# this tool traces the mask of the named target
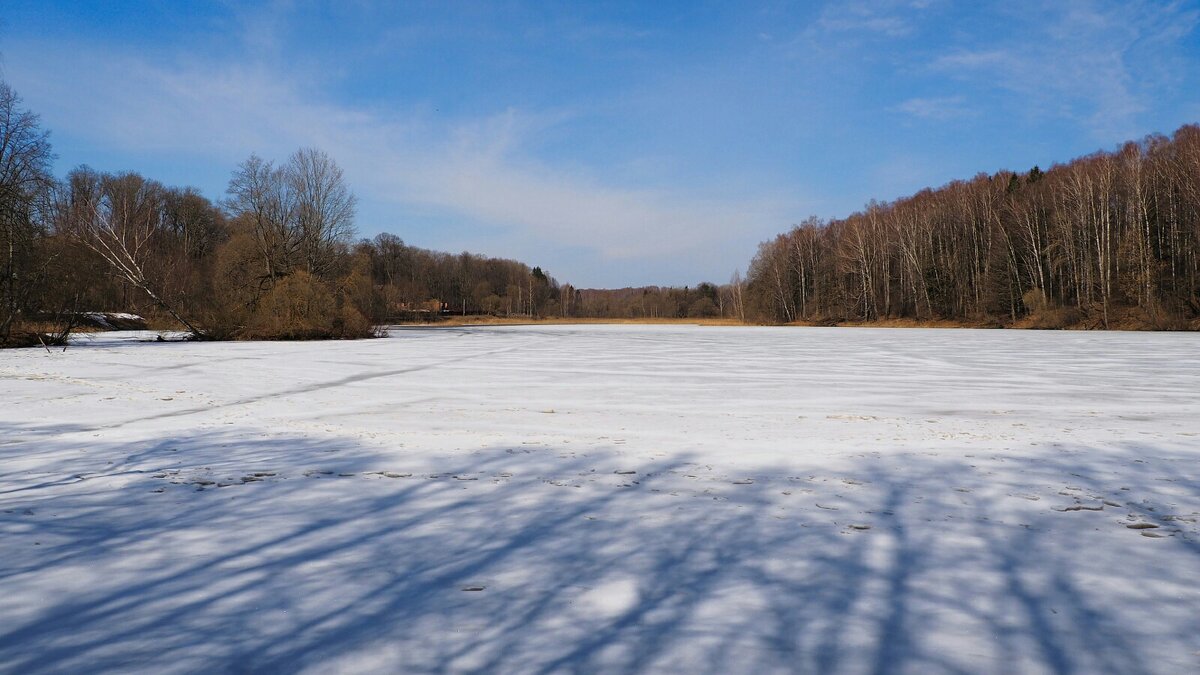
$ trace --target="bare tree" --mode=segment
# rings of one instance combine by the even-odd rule
[[[262,264],[261,280],[264,289],[298,269],[304,269],[314,276],[323,277],[331,272],[334,263],[353,238],[356,200],[346,184],[342,170],[325,152],[309,148],[298,150],[282,168],[253,154],[235,170],[228,187],[226,206],[233,214],[250,221]]]
[[[730,280],[729,286],[731,290],[733,308],[735,315],[739,321],[745,321],[746,317],[744,295],[744,283],[739,270],[735,270]]]
[[[119,279],[142,292],[187,329],[193,338],[200,339],[205,335],[194,323],[185,318],[152,280],[148,270],[159,250],[155,246],[161,220],[161,185],[132,174],[102,177],[85,170],[74,174],[67,203],[62,206],[65,227],[77,240],[104,260]]]
[[[287,179],[296,202],[295,226],[306,267],[310,274],[321,276],[329,272],[340,246],[346,245],[353,238],[356,199],[347,186],[341,168],[323,151],[307,148],[298,151],[290,158],[286,171]]]
[[[0,299],[0,343],[6,342],[14,325],[25,308],[36,285],[44,270],[35,253],[36,242],[43,233],[38,223],[39,211],[53,182],[49,172],[52,155],[47,132],[41,129],[38,116],[20,107],[21,100],[7,84],[0,80],[0,236],[3,240],[0,244]]]
[[[293,223],[297,211],[295,193],[284,169],[279,168],[255,155],[251,156],[237,167],[229,183],[226,207],[236,215],[250,221],[261,264],[260,285],[265,291],[277,279],[285,276],[293,270],[299,243]]]

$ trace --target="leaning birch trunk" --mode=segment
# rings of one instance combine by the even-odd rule
[[[142,231],[129,233],[115,229],[111,219],[107,217],[93,203],[91,210],[94,218],[89,219],[77,233],[82,243],[105,260],[116,274],[133,286],[141,290],[156,304],[165,310],[188,331],[192,339],[200,340],[205,338],[205,334],[155,291],[144,273],[144,256],[153,230],[147,227]]]

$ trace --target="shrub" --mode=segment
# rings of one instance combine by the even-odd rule
[[[1049,330],[1061,330],[1079,325],[1085,318],[1076,308],[1057,307],[1045,294],[1041,289],[1033,288],[1023,294],[1022,300],[1029,313],[1023,324],[1029,328]]]
[[[1022,301],[1028,311],[1031,315],[1044,311],[1050,307],[1050,302],[1041,288],[1031,288],[1022,295]]]
[[[253,339],[314,339],[371,337],[375,334],[371,322],[356,308],[338,298],[329,285],[304,271],[299,271],[279,280],[269,292],[261,298],[250,315],[247,324],[238,337]]]

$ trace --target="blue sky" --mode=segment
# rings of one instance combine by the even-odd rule
[[[51,129],[60,174],[81,162],[103,170],[135,170],[170,184],[195,186],[212,198],[222,198],[231,169],[251,153],[280,160],[302,145],[323,148],[340,163],[360,200],[358,230],[365,237],[386,230],[422,247],[512,257],[542,266],[558,278],[584,287],[725,281],[753,255],[756,245],[810,215],[835,218],[859,209],[869,199],[889,200],[984,171],[1043,166],[1200,120],[1200,1],[1162,2],[1060,0],[1056,2],[919,0],[819,2],[465,3],[443,2],[67,2],[5,0],[0,13],[0,72]]]

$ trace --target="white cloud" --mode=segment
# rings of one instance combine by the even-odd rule
[[[557,244],[592,247],[607,258],[635,258],[666,255],[671,256],[720,245],[729,235],[768,223],[780,228],[785,205],[757,199],[741,203],[672,194],[666,191],[613,188],[588,178],[555,176],[549,168],[521,166],[501,157],[462,152],[439,159],[417,176],[397,176],[397,182],[405,182],[419,191],[413,197],[435,205],[448,207],[484,222],[518,224],[527,232]]]
[[[1177,3],[1099,3],[1076,0],[1047,5],[1043,11],[1030,13],[1025,6],[1013,23],[1028,30],[1027,38],[996,45],[988,45],[948,53],[932,61],[932,69],[989,89],[998,86],[1020,96],[1023,109],[1033,114],[1066,117],[1086,125],[1099,137],[1129,137],[1139,134],[1138,118],[1155,100],[1148,92],[1170,87],[1171,71],[1163,65],[1175,62],[1180,40],[1194,32],[1200,14]]]
[[[650,260],[687,255],[710,260],[725,257],[729,266],[743,262],[741,249],[785,226],[798,206],[793,201],[758,195],[734,198],[701,195],[669,187],[634,189],[616,186],[584,171],[545,164],[525,151],[530,138],[546,127],[570,122],[563,113],[541,114],[509,109],[487,117],[444,122],[418,109],[398,112],[359,109],[322,102],[301,74],[288,74],[262,66],[231,66],[208,62],[152,63],[129,55],[108,52],[86,55],[32,42],[13,50],[13,70],[21,73],[17,83],[31,105],[42,111],[49,128],[62,129],[116,152],[172,156],[182,163],[202,159],[223,163],[231,169],[253,151],[267,158],[282,158],[299,146],[319,146],[333,155],[364,202],[410,206],[462,219],[515,238],[586,250],[605,260]],[[33,54],[60,54],[49,59]]]
[[[873,1],[853,0],[827,4],[816,21],[815,29],[825,32],[855,32],[880,35],[891,38],[906,37],[914,32],[919,13],[929,8],[934,4],[934,0],[880,0]]]
[[[967,105],[965,97],[957,95],[945,97],[918,97],[907,99],[895,107],[895,111],[910,115],[924,120],[942,121],[973,115],[972,109]]]

